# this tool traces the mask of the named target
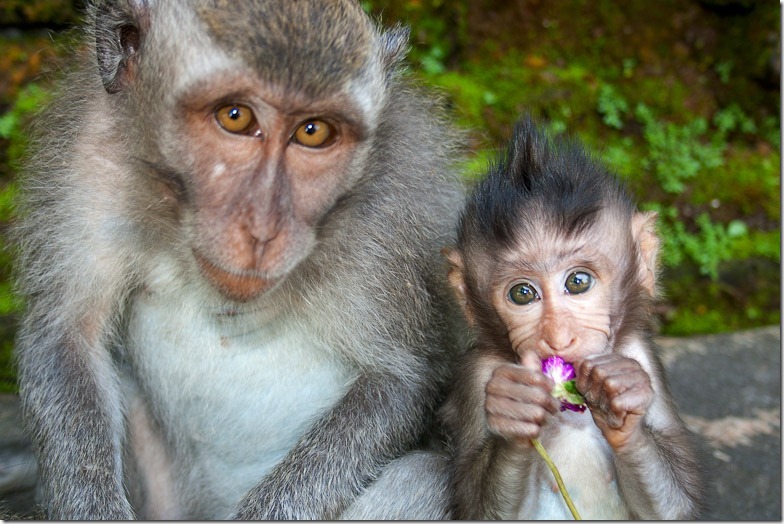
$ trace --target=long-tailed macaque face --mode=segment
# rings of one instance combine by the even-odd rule
[[[270,92],[261,92],[255,85],[221,78],[214,87],[199,88],[187,96],[189,103],[184,110],[181,140],[192,145],[194,151],[189,175],[192,186],[194,254],[204,275],[228,296],[235,299],[250,298],[272,285],[307,255],[315,240],[314,227],[349,182],[345,174],[352,172],[348,167],[365,132],[348,111],[349,103],[303,103],[295,110],[285,109],[286,100]]]
[[[197,19],[190,23],[204,26],[207,31],[186,43],[152,31],[134,39],[126,38],[128,60],[121,70],[144,92],[160,93],[132,102],[150,116],[154,131],[140,130],[139,135],[156,143],[149,150],[160,150],[160,158],[143,158],[170,187],[170,202],[201,274],[229,299],[248,300],[273,287],[309,254],[316,242],[316,226],[341,195],[363,174],[353,166],[362,165],[385,95],[385,84],[366,80],[380,77],[382,53],[373,52],[372,27],[360,7],[342,3],[281,3],[274,21],[265,12],[253,13],[263,5],[228,1],[221,10],[196,10]],[[167,71],[167,78],[133,75],[132,71],[156,71],[154,64],[172,55],[182,57],[181,63]],[[292,40],[293,28],[308,27],[310,17],[315,20],[343,20],[345,29],[315,27]],[[238,36],[250,34],[266,39],[256,48]],[[301,56],[296,63],[277,61],[272,55],[285,52],[285,56]],[[331,49],[336,56],[314,56],[314,49]],[[347,33],[338,45],[332,41],[337,30]],[[178,15],[194,17],[189,10]],[[247,28],[250,21],[262,27]]]
[[[556,354],[569,362],[577,362],[589,356],[612,352],[617,319],[622,316],[623,299],[628,296],[627,287],[642,286],[643,291],[653,296],[657,243],[654,231],[655,214],[638,213],[631,219],[621,219],[613,213],[605,212],[586,229],[577,234],[558,230],[545,224],[526,228],[525,234],[518,235],[514,247],[476,258],[481,262],[466,263],[456,250],[447,255],[453,266],[450,279],[463,304],[470,322],[483,322],[488,315],[496,315],[506,329],[511,348],[518,356],[518,361],[534,363]],[[484,295],[490,309],[475,312],[477,300],[467,300],[465,294]],[[466,290],[465,280],[476,282],[475,289]],[[471,272],[469,279],[465,279],[465,272]]]

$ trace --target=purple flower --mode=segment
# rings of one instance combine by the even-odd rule
[[[542,372],[558,383],[562,383],[576,378],[576,376],[574,368],[572,364],[566,362],[563,358],[556,356],[552,356],[542,361]]]
[[[583,412],[586,408],[585,400],[576,388],[575,373],[574,366],[558,356],[552,356],[542,361],[542,372],[549,377],[555,382],[555,386],[550,394],[561,401],[561,411],[569,410],[577,412]]]

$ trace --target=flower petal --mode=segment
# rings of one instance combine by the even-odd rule
[[[575,372],[573,365],[567,362],[562,358],[557,356],[552,356],[542,361],[542,372],[551,378],[555,382],[555,386],[550,394],[561,401],[561,411],[568,409],[572,411],[581,412],[585,411],[586,407],[585,399],[579,392],[576,387]]]
[[[575,378],[575,371],[573,365],[566,362],[563,358],[556,356],[552,356],[542,361],[542,372],[551,378],[558,384]]]

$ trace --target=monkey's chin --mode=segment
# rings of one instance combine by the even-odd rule
[[[240,275],[228,272],[216,266],[205,257],[194,250],[194,254],[203,275],[222,295],[231,300],[239,302],[247,302],[257,297],[267,290],[273,287],[278,281],[274,279],[268,279],[253,275]]]

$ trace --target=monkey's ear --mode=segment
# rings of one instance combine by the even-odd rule
[[[98,5],[95,12],[95,39],[98,68],[104,87],[109,94],[117,93],[132,82],[135,77],[138,59],[137,54],[140,48],[142,37],[142,29],[146,26],[149,16],[149,8],[147,0],[127,0],[126,2],[112,1],[103,2]]]
[[[442,255],[446,258],[450,265],[447,276],[450,284],[454,291],[463,312],[469,324],[474,324],[474,316],[468,303],[468,298],[465,280],[465,266],[461,252],[455,248],[443,248],[441,251]]]
[[[632,233],[634,242],[637,244],[640,258],[637,262],[638,264],[638,274],[644,286],[653,297],[656,293],[656,276],[660,241],[656,233],[656,228],[657,212],[636,212],[632,219]]]
[[[410,33],[410,29],[402,24],[398,23],[382,34],[382,59],[384,67],[387,72],[391,72],[404,59],[408,52],[408,48]]]

